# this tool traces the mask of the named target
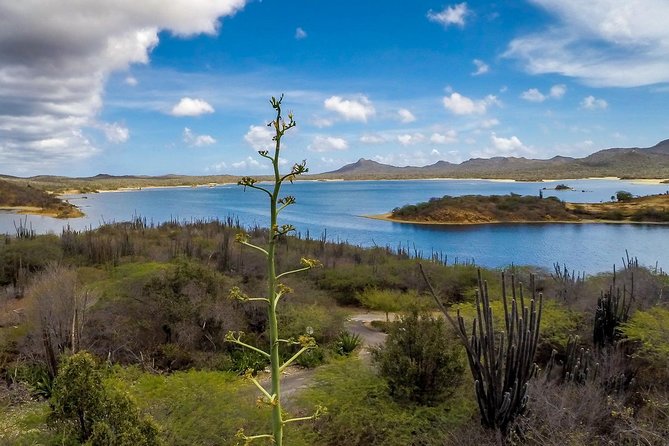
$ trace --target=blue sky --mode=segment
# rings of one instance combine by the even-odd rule
[[[362,157],[396,165],[425,165],[441,160],[460,162],[473,157],[512,156],[547,158],[557,155],[582,156],[607,147],[650,146],[669,137],[669,29],[662,19],[669,16],[669,4],[664,0],[529,0],[446,2],[441,1],[199,0],[22,1],[0,0],[0,173],[16,175],[55,174],[87,177],[101,172],[115,174],[262,174],[268,170],[255,151],[268,145],[269,96],[285,93],[284,108],[293,111],[299,126],[285,139],[285,164],[306,159],[312,172],[329,171]]]

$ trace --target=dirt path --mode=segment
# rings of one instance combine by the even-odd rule
[[[345,325],[346,329],[350,332],[359,335],[362,340],[362,344],[358,354],[365,362],[370,362],[370,356],[369,347],[376,346],[385,342],[386,334],[371,328],[370,322],[377,320],[386,320],[385,312],[366,312],[352,315],[348,319]],[[281,390],[283,401],[288,404],[294,395],[299,391],[310,386],[313,380],[316,369],[307,369],[299,367],[288,367],[282,376]],[[262,380],[263,385],[267,388],[269,385],[269,377]]]

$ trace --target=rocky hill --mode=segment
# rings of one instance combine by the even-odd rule
[[[524,180],[599,177],[611,176],[625,178],[669,178],[669,140],[665,140],[652,147],[646,148],[614,148],[602,150],[583,158],[556,156],[550,159],[529,159],[521,157],[511,157],[475,158],[456,164],[440,161],[428,166],[418,167],[411,166],[399,167],[384,164],[370,160],[362,159],[334,171],[324,173],[316,176],[324,178],[367,179],[391,179],[440,177],[463,178],[506,178]]]

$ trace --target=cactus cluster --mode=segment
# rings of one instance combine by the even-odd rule
[[[494,324],[487,283],[483,281],[479,269],[478,278],[478,290],[476,294],[476,316],[472,323],[471,334],[468,334],[464,319],[458,310],[455,320],[450,314],[433,289],[421,267],[421,271],[435,300],[447,319],[451,323],[465,348],[471,372],[475,382],[476,397],[483,425],[488,428],[497,429],[503,434],[507,433],[514,419],[525,411],[528,398],[528,382],[539,371],[534,359],[539,337],[543,298],[541,294],[535,294],[534,277],[530,279],[531,297],[528,308],[525,304],[525,299],[522,284],[516,284],[515,276],[511,275],[511,296],[507,295],[506,275],[502,274],[502,297],[504,312],[504,326],[502,330],[497,329]]]
[[[631,276],[631,286],[629,292],[624,284],[622,290],[616,286],[616,276],[614,271],[613,282],[608,291],[602,292],[598,300],[594,315],[593,330],[593,342],[596,347],[601,348],[612,345],[617,341],[620,336],[619,327],[628,320],[632,303],[634,300],[634,275]]]

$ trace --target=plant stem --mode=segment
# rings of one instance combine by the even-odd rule
[[[270,351],[271,376],[273,401],[272,402],[272,426],[275,446],[282,446],[283,434],[283,425],[280,394],[280,374],[279,339],[277,315],[276,311],[278,302],[275,256],[277,219],[277,205],[281,184],[281,180],[279,172],[279,158],[281,135],[280,127],[281,123],[281,108],[277,107],[277,114],[274,123],[276,132],[275,141],[275,152],[272,159],[275,181],[273,191],[270,198],[270,223],[267,255],[269,313]]]

